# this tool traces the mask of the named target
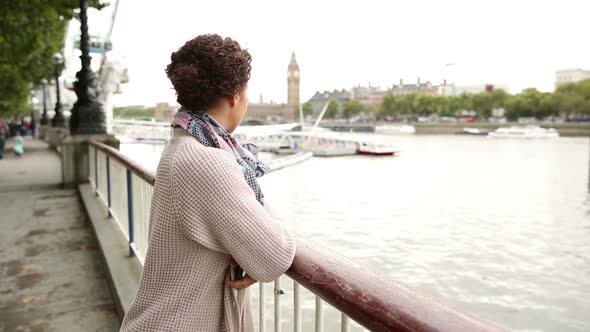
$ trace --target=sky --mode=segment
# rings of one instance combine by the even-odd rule
[[[590,68],[590,1],[586,0],[496,0],[492,1],[424,0],[303,1],[261,0],[238,1],[142,0],[120,0],[112,37],[113,47],[109,57],[124,59],[128,66],[130,82],[123,86],[123,93],[113,98],[115,106],[136,105],[152,105],[158,102],[175,103],[175,94],[164,72],[171,54],[189,40],[203,33],[215,33],[235,39],[252,54],[252,74],[248,89],[251,101],[258,101],[261,93],[265,102],[287,102],[287,69],[292,51],[296,53],[301,73],[301,101],[307,100],[317,91],[350,88],[359,84],[388,87],[402,79],[406,83],[414,83],[418,79],[438,84],[444,79],[457,85],[488,84],[507,85],[511,93],[518,93],[524,88],[535,87],[542,91],[553,91],[556,70],[567,68]],[[90,17],[91,33],[104,27],[106,11],[100,14],[92,13]]]

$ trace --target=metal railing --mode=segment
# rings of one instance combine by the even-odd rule
[[[372,331],[500,331],[500,329],[436,302],[408,288],[383,277],[369,269],[330,250],[298,238],[296,254],[292,265],[284,276],[274,281],[273,285],[260,283],[258,291],[258,330],[262,332],[268,331],[267,314],[269,295],[274,304],[273,331],[280,332],[285,326],[296,332],[313,330],[320,332],[328,325],[327,331],[341,331],[362,330],[361,326]],[[155,175],[117,150],[101,143],[90,141],[88,145],[88,168],[89,180],[97,195],[107,208],[109,216],[114,219],[129,243],[129,255],[136,256],[143,265],[148,243],[149,218]],[[292,295],[292,312],[288,313],[282,305],[287,295]],[[313,310],[313,315],[302,315],[302,308],[306,312]],[[266,292],[272,286],[272,293]]]

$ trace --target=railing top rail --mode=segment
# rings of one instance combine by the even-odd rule
[[[87,144],[91,145],[104,153],[110,157],[116,160],[120,163],[125,167],[129,169],[135,174],[144,180],[152,185],[156,184],[155,183],[155,175],[153,171],[148,170],[137,162],[129,158],[122,153],[118,150],[114,148],[99,142],[91,140],[89,140]]]
[[[308,241],[298,238],[296,254],[292,265],[286,274],[304,287],[322,298],[333,306],[372,331],[435,332],[488,331],[501,331],[501,329],[478,320],[466,314],[456,311],[402,285],[380,276],[371,270],[330,250]],[[129,158],[116,149],[95,141],[88,141],[88,143],[122,164],[134,173],[152,185],[155,183],[155,174]]]
[[[297,251],[292,265],[286,274],[303,286],[322,298],[327,302],[359,323],[372,331],[456,332],[467,331],[502,331],[501,329],[478,320],[468,315],[450,308],[387,278],[381,277],[374,271],[315,243],[298,238]]]

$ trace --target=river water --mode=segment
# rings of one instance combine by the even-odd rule
[[[542,140],[491,139],[475,136],[379,136],[384,140],[397,145],[403,150],[399,157],[377,157],[357,156],[330,158],[314,158],[299,165],[272,173],[260,180],[272,211],[294,231],[453,307],[510,330],[521,331],[590,331],[590,247],[589,140],[585,138],[565,138]],[[144,146],[131,144],[122,146],[123,152],[155,169],[162,146]],[[313,322],[313,301],[304,305],[305,331]],[[336,331],[337,322],[327,322],[326,331]],[[362,134],[373,138],[379,135]]]

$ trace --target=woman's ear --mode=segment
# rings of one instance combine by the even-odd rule
[[[231,96],[227,96],[226,98],[230,106],[230,107],[234,107],[238,102],[241,94],[237,93],[235,95]]]

